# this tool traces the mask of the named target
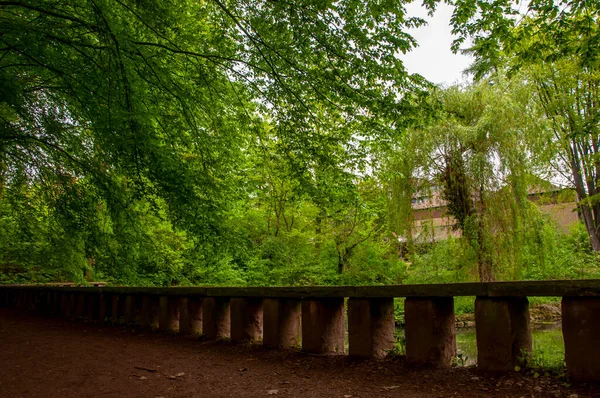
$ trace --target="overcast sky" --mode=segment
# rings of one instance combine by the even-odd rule
[[[419,47],[401,58],[404,62],[405,66],[410,73],[416,73],[420,74],[433,83],[448,85],[466,81],[461,72],[468,67],[471,61],[470,57],[458,54],[453,54],[450,49],[451,44],[454,38],[451,34],[449,23],[452,12],[452,7],[444,3],[440,2],[433,17],[428,17],[426,11],[420,5],[421,1],[407,5],[407,11],[410,16],[418,16],[427,20],[429,25],[409,31],[419,43]]]

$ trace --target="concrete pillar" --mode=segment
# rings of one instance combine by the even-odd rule
[[[9,304],[9,289],[5,288],[4,288],[0,290],[0,307],[3,308],[8,308]]]
[[[36,291],[30,291],[29,294],[28,306],[28,310],[32,311],[36,311],[39,307],[39,298],[40,292]]]
[[[65,292],[63,292],[61,296],[61,315],[65,317],[69,317],[72,315],[73,311],[74,303],[75,299],[74,294]]]
[[[477,297],[475,303],[475,313],[477,348],[477,362],[480,369],[488,371],[512,371],[523,356],[532,352],[532,344],[529,315],[528,302],[527,297],[513,297],[489,298]]]
[[[78,293],[76,296],[75,300],[76,300],[74,316],[77,318],[83,318],[85,313],[86,305],[86,294],[84,293]]]
[[[159,325],[159,298],[155,296],[143,296],[142,299],[140,315],[140,327],[144,330],[154,330],[158,329]]]
[[[226,297],[210,297],[203,300],[203,332],[206,337],[211,340],[217,339],[230,338],[230,299]]]
[[[269,299],[263,300],[263,345],[270,347],[287,348],[295,346],[300,342],[301,324],[301,304],[300,300],[288,299]]]
[[[58,292],[52,292],[52,310],[51,310],[53,314],[58,315],[60,314],[61,304],[61,294]]]
[[[99,312],[99,299],[98,301],[99,294],[92,293],[87,295],[86,300],[86,313],[85,318],[91,321],[97,321]]]
[[[349,298],[348,303],[349,354],[353,356],[372,357],[382,358],[386,355],[388,351],[393,349],[395,341],[394,336],[395,325],[394,318],[394,305],[393,298],[385,298],[363,299]]]
[[[35,293],[34,309],[37,311],[43,313],[47,313],[48,311],[48,295],[47,291],[39,291]]]
[[[102,293],[99,297],[99,313],[98,317],[100,322],[108,322],[110,321],[112,305],[112,297],[110,294],[106,294]]]
[[[163,332],[167,332],[176,333],[179,331],[179,297],[169,296],[161,296],[159,303],[159,330]]]
[[[427,365],[437,367],[451,367],[452,358],[456,355],[456,347],[454,305],[453,297],[439,297],[437,298],[406,298],[405,303],[405,326],[406,356],[407,362],[419,365]]]
[[[316,299],[306,300],[302,302],[302,350],[306,352],[315,353],[345,353],[345,347],[344,298],[322,298]]]
[[[192,335],[196,336],[202,334],[202,320],[203,316],[202,305],[202,299],[193,297],[183,297],[180,302],[180,326],[179,331],[181,334]]]
[[[256,341],[262,339],[263,313],[263,300],[260,298],[235,298],[231,300],[231,341]]]
[[[17,292],[16,308],[19,310],[24,310],[25,308],[25,292],[21,290]]]
[[[600,381],[600,328],[600,298],[564,297],[562,301],[562,328],[565,347],[565,360],[568,374],[573,380],[581,382],[596,382]]]
[[[119,323],[121,317],[124,316],[124,311],[121,311],[124,307],[123,303],[124,299],[123,297],[117,294],[112,296],[111,307],[111,312],[110,321],[115,324]]]
[[[134,325],[138,323],[138,319],[140,311],[140,302],[139,304],[140,299],[138,296],[132,295],[128,295],[125,299],[125,323],[128,325]]]

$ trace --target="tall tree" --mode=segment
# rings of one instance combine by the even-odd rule
[[[600,3],[596,1],[563,0],[559,1],[545,0],[530,1],[524,10],[519,10],[515,1],[496,2],[492,5],[482,2],[476,2],[474,8],[469,1],[459,0],[453,19],[456,32],[463,36],[455,43],[455,48],[468,36],[473,37],[473,47],[468,51],[476,55],[476,61],[471,69],[477,78],[499,69],[509,70],[521,79],[526,70],[526,80],[532,83],[539,106],[549,122],[549,130],[552,134],[545,144],[554,151],[553,163],[558,171],[576,190],[581,214],[594,250],[600,252],[600,154],[599,129],[600,113],[598,88],[600,83],[600,56],[597,50],[600,45]]]
[[[392,162],[391,200],[390,213],[399,208],[404,210],[404,216],[400,221],[399,233],[409,234],[414,220],[405,213],[415,211],[408,206],[418,192],[430,192],[431,196],[439,194],[446,204],[447,213],[454,221],[453,228],[461,232],[461,237],[471,248],[476,259],[477,273],[481,281],[495,280],[499,263],[510,257],[506,252],[506,241],[510,239],[511,252],[517,253],[516,247],[528,204],[527,199],[529,174],[532,170],[531,158],[528,153],[535,141],[536,130],[524,112],[529,102],[529,97],[523,86],[507,84],[503,78],[497,78],[494,83],[484,82],[472,87],[452,87],[439,92],[439,98],[443,107],[439,120],[427,128],[410,131],[407,138],[403,143],[409,147],[398,147],[400,163]],[[415,142],[420,147],[418,152],[410,151]],[[403,200],[405,205],[394,204]],[[508,263],[516,263],[519,259],[514,259]]]
[[[50,0],[0,1],[0,192],[11,187],[18,177],[48,189],[60,184],[66,189],[83,179],[96,189],[91,190],[115,217],[141,197],[164,201],[165,214],[178,226],[192,231],[206,253],[227,249],[222,239],[225,213],[233,200],[244,194],[239,183],[238,164],[243,164],[254,133],[266,114],[272,122],[279,150],[293,171],[309,178],[319,166],[342,170],[360,163],[368,142],[377,137],[388,137],[425,95],[423,78],[407,74],[397,54],[410,50],[416,43],[404,30],[421,24],[423,20],[406,17],[403,7],[394,2],[310,1],[285,2],[230,0],[213,0],[202,2],[135,0],[81,0],[62,2]],[[328,152],[331,147],[343,147],[346,157],[340,162]]]

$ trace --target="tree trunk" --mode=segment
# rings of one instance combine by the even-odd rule
[[[600,238],[593,215],[592,211],[589,205],[585,203],[579,206],[584,223],[589,236],[593,251],[600,251]],[[581,169],[575,141],[572,146],[571,149],[571,169],[576,190],[578,197],[578,203],[581,204],[582,200],[588,198],[581,173]]]

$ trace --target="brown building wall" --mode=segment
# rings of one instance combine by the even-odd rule
[[[447,208],[444,206],[426,209],[415,209],[414,213],[413,234],[413,238],[418,242],[422,242],[442,240],[451,237],[459,237],[461,232],[451,229],[455,223],[455,219],[453,217],[446,215]],[[577,204],[573,201],[558,203],[552,203],[537,204],[542,213],[548,214],[551,218],[563,232],[568,233],[571,226],[578,221]]]

